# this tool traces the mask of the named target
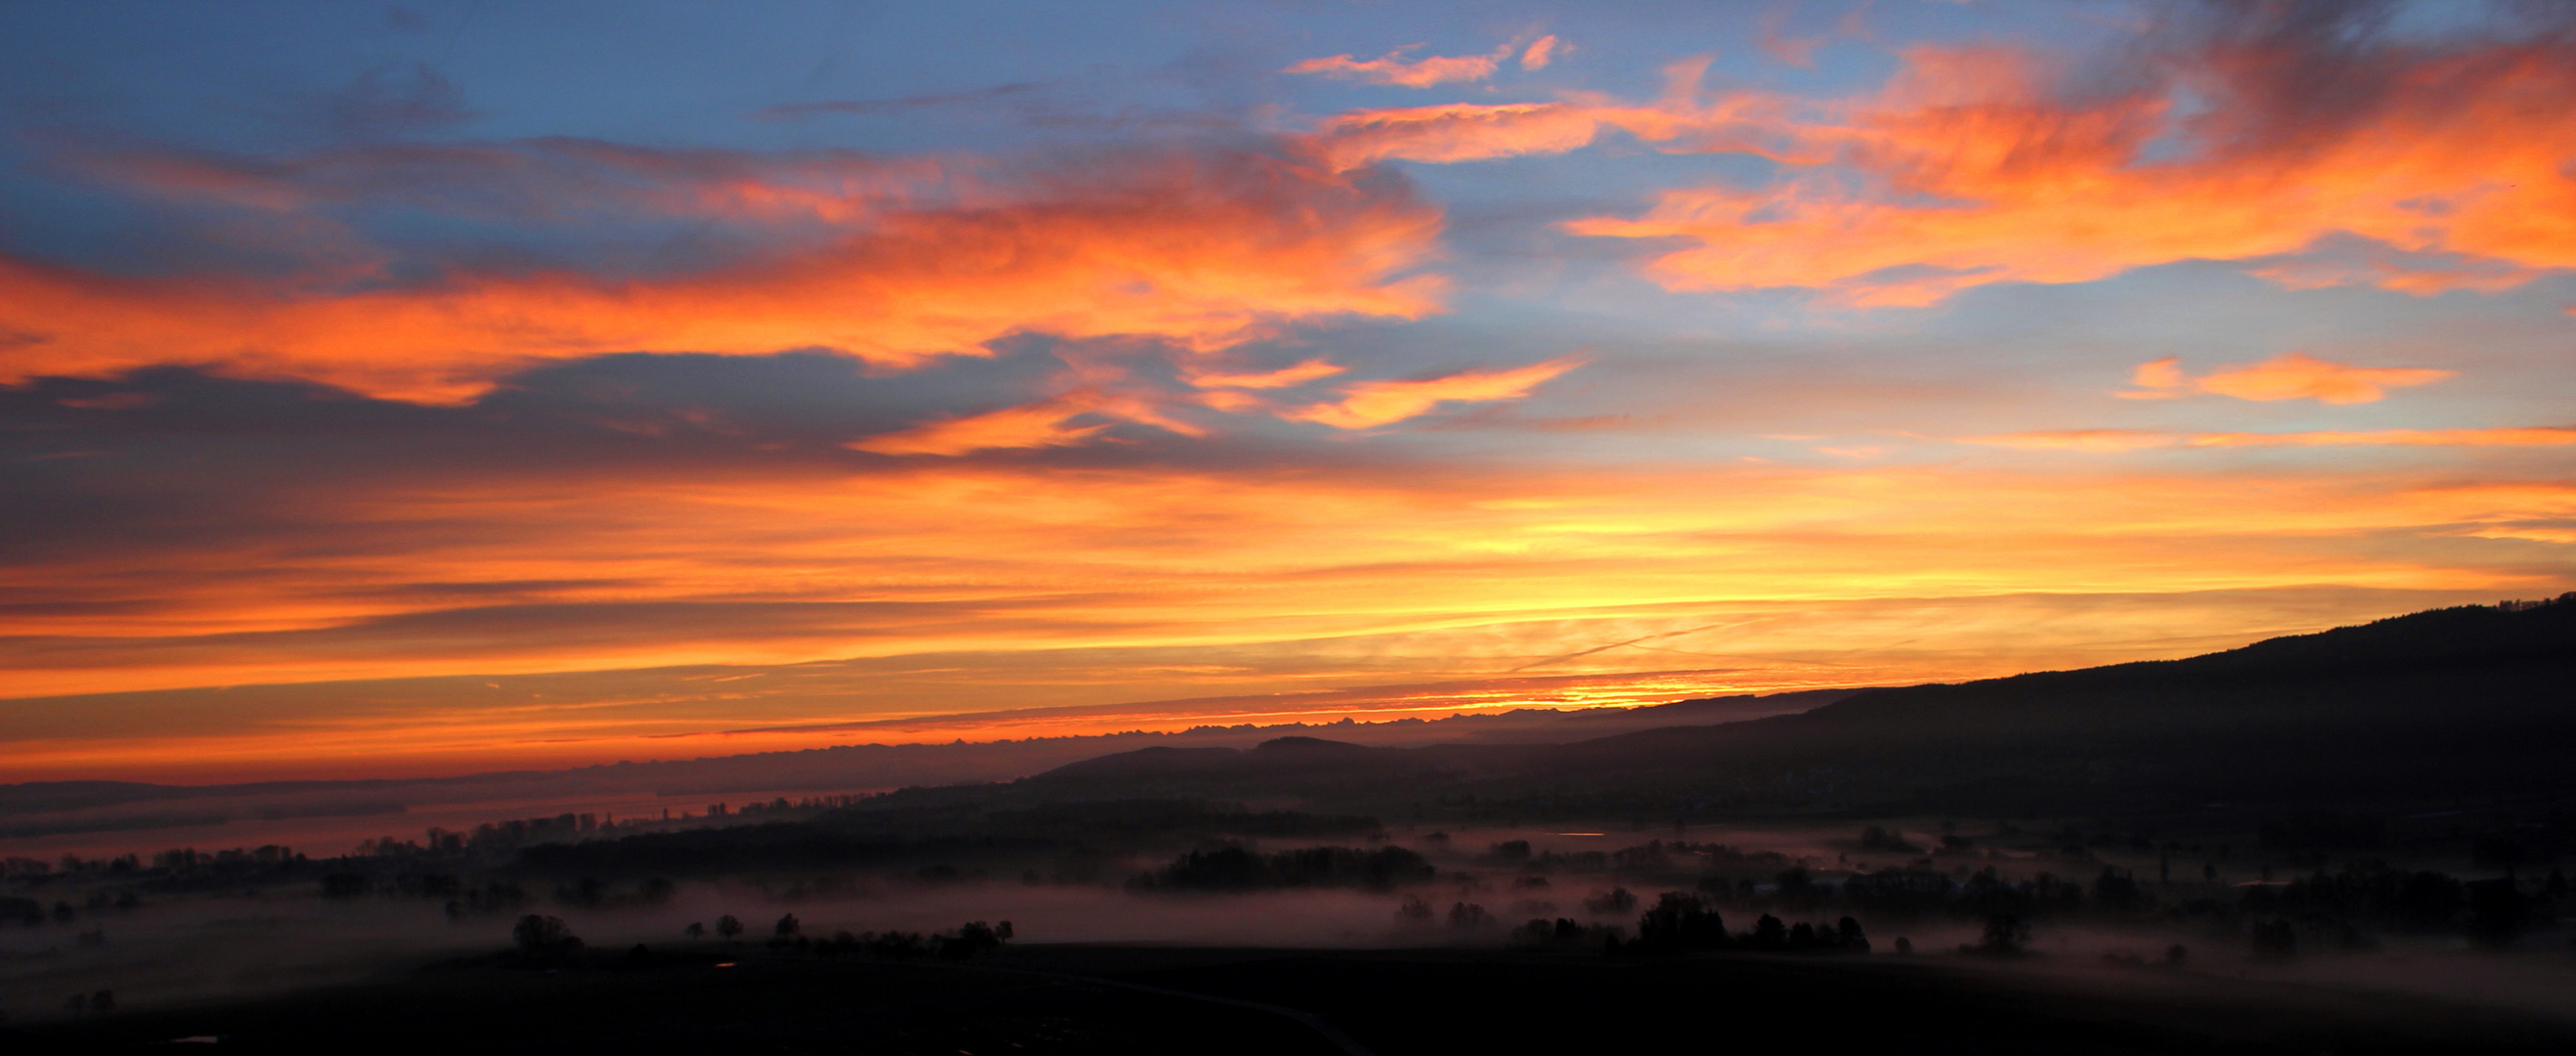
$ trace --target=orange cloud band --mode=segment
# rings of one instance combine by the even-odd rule
[[[387,288],[313,289],[303,282],[229,278],[125,279],[0,258],[0,315],[14,333],[0,348],[0,382],[45,375],[97,376],[159,363],[205,364],[238,375],[301,378],[388,398],[443,404],[471,399],[501,376],[533,363],[630,350],[758,354],[823,346],[897,368],[942,355],[981,355],[983,344],[1019,331],[1073,336],[1144,335],[1203,350],[1220,348],[1300,320],[1349,315],[1415,318],[1440,310],[1441,278],[1407,272],[1434,255],[1440,214],[1385,184],[1357,184],[1322,170],[1268,157],[1166,154],[1128,159],[1112,173],[1005,204],[880,214],[821,246],[680,278],[614,280],[568,272],[455,275],[435,283]]]
[[[950,651],[1239,644],[1467,627],[1513,619],[1600,617],[1676,603],[2075,591],[2242,589],[2321,584],[2410,589],[2523,588],[2544,565],[2522,550],[2461,548],[2462,534],[2542,546],[2576,514],[2576,490],[2563,482],[2300,474],[2259,478],[1901,470],[1728,469],[1265,473],[1010,468],[962,460],[847,477],[419,483],[274,498],[276,527],[176,545],[60,554],[0,571],[0,587],[22,602],[0,618],[0,661],[19,695],[319,679],[805,660]],[[2344,546],[2333,540],[2411,536],[2411,546]]]
[[[2196,259],[2258,261],[2306,251],[2331,235],[2359,236],[2387,249],[2363,268],[2257,267],[2256,272],[2293,285],[2364,282],[2415,293],[2510,287],[2544,270],[2576,266],[2576,111],[2555,101],[2576,95],[2576,45],[2554,38],[2410,48],[2378,44],[2355,70],[2371,84],[2328,102],[2369,112],[2301,123],[2319,107],[2299,93],[2335,91],[2271,76],[2294,58],[2222,40],[2162,56],[2148,87],[2122,94],[2074,94],[2041,56],[2007,47],[1912,47],[1901,70],[1876,96],[1831,103],[1751,91],[1699,96],[1700,63],[1675,66],[1666,96],[1641,107],[1586,96],[1559,103],[1408,108],[1347,113],[1317,126],[1318,149],[1340,166],[1394,158],[1439,164],[1578,149],[1613,127],[1676,152],[1745,151],[1788,165],[1793,175],[1772,186],[1667,189],[1642,216],[1576,219],[1566,229],[1595,237],[1684,240],[1691,245],[1652,257],[1648,276],[1675,290],[1821,289],[1852,305],[1926,306],[1967,287],[2003,282],[2070,283],[2101,279],[2133,268]],[[2184,86],[2209,101],[2207,116],[2184,117],[2174,103]]]

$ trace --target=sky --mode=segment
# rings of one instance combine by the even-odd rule
[[[2560,594],[2576,578],[2576,11],[2551,4],[1819,2],[1798,3],[0,3],[0,774],[177,780],[447,773],[885,740],[884,722],[1011,710],[995,735],[1183,725],[1217,715],[1403,713],[1960,679],[2193,653],[2441,605]]]

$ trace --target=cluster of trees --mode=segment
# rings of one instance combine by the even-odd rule
[[[2551,916],[2572,891],[2564,872],[2553,869],[2543,880],[2527,881],[2512,877],[2464,881],[2438,872],[2397,870],[2377,860],[2349,864],[2332,874],[2322,870],[2283,884],[2246,887],[2235,908],[2246,915],[2296,919],[2304,929],[2321,937],[2330,935],[2345,948],[2366,948],[2371,944],[2361,928],[2376,928],[2423,933],[2456,932],[2487,945],[2506,945]],[[2204,901],[2186,904],[2185,911],[2207,913],[2221,909]]]
[[[573,840],[600,830],[600,821],[596,815],[584,813],[563,813],[555,816],[482,823],[469,833],[458,834],[441,829],[430,830],[431,847],[425,848],[407,842],[388,848],[381,848],[378,853],[417,853],[424,850],[440,851],[467,850],[505,850],[537,843]]]
[[[2028,879],[2009,880],[1990,866],[1960,881],[1948,874],[1921,868],[1888,868],[1831,882],[1821,880],[1802,867],[1785,870],[1776,875],[1769,900],[1803,910],[1836,903],[1877,915],[1906,916],[1941,914],[1978,917],[2005,915],[2028,917],[2077,912],[2086,905],[2088,884],[2042,872]],[[2127,909],[2146,901],[2137,882],[2124,871],[2108,867],[2090,886],[2099,905]],[[1701,892],[1723,900],[1760,901],[1759,887],[1750,879],[1733,881],[1711,876],[1700,883]]]
[[[558,885],[553,893],[554,902],[569,907],[595,909],[634,906],[660,906],[668,903],[676,893],[676,884],[665,877],[652,877],[638,883],[631,892],[617,891],[607,882],[594,877],[584,876],[568,884]]]
[[[493,877],[475,886],[456,873],[404,871],[385,876],[365,870],[365,864],[351,859],[338,859],[329,864],[343,866],[319,877],[319,891],[327,899],[342,900],[383,896],[443,901],[445,915],[453,921],[480,914],[517,911],[530,901],[529,893],[519,882]],[[587,888],[557,888],[556,901],[571,908],[596,908],[609,902],[595,890]]]
[[[1445,916],[1450,928],[1475,929],[1486,927],[1496,923],[1495,919],[1482,904],[1458,901],[1452,903]],[[1431,903],[1418,896],[1408,894],[1399,906],[1396,915],[1400,922],[1412,925],[1429,925],[1440,916]]]
[[[1655,840],[1613,851],[1536,851],[1528,840],[1514,840],[1494,844],[1485,856],[1486,862],[1532,874],[1568,872],[1611,872],[1642,880],[1680,881],[1704,869],[1783,869],[1795,865],[1794,860],[1776,851],[1740,849],[1726,844]]]
[[[471,915],[498,912],[514,912],[528,901],[527,893],[521,885],[511,881],[491,879],[479,888],[465,888],[460,897],[452,898],[445,903],[444,912],[450,920],[461,920]]]
[[[85,859],[67,852],[54,863],[26,857],[13,856],[0,861],[0,875],[15,880],[40,880],[48,878],[68,878],[104,874],[131,875],[142,871],[147,867],[139,855],[129,854],[105,858]]]
[[[55,900],[49,910],[39,899],[16,896],[0,896],[0,922],[10,922],[32,927],[45,924],[48,920],[57,924],[69,924],[78,921],[84,912],[94,915],[111,911],[120,912],[129,911],[142,905],[140,896],[132,890],[113,892],[93,889],[78,907],[67,900]]]
[[[37,924],[49,918],[68,923],[78,912],[64,895],[46,895],[47,889],[78,885],[113,884],[118,890],[95,887],[82,898],[87,911],[132,909],[141,902],[138,891],[251,886],[284,875],[300,873],[308,859],[281,845],[208,852],[191,849],[160,852],[147,860],[135,854],[89,859],[67,853],[54,863],[23,856],[0,859],[0,881],[28,895],[0,896],[0,922]],[[44,904],[49,900],[56,906],[49,915]]]
[[[1614,851],[1534,851],[1528,840],[1513,840],[1494,845],[1484,858],[1488,863],[1517,869],[1532,874],[1567,872],[1606,872],[1655,877],[1698,868],[1696,860],[1687,867],[1677,864],[1674,858],[1676,852],[1695,853],[1692,845],[1677,842],[1669,844],[1659,840]],[[1772,859],[1786,865],[1788,859],[1773,854]]]
[[[209,866],[246,865],[270,866],[303,860],[304,856],[283,845],[264,845],[257,848],[239,848],[202,852],[192,848],[173,849],[153,854],[151,865],[154,869],[177,871]],[[40,874],[43,863],[36,863]]]
[[[585,947],[584,941],[574,935],[562,919],[551,916],[531,914],[519,919],[513,927],[512,935],[515,951],[522,960],[543,962],[560,961],[578,955]]]
[[[1698,896],[1681,892],[1668,892],[1659,897],[1657,905],[1640,917],[1638,937],[1634,945],[1637,952],[1659,954],[1723,948],[1731,943],[1721,916],[1706,906]],[[1777,924],[1776,919],[1765,916],[1765,920]]]
[[[1730,949],[1760,952],[1868,953],[1872,947],[1858,919],[1847,915],[1834,923],[1787,923],[1773,914],[1761,914],[1751,930],[1729,934],[1720,912],[1699,894],[1682,891],[1666,891],[1639,917],[1635,939],[1626,939],[1623,930],[1615,926],[1582,923],[1570,918],[1533,919],[1511,931],[1509,943],[1517,948],[1540,949],[1598,948],[1610,953],[1655,956]]]
[[[756,801],[744,804],[738,811],[731,810],[725,802],[709,804],[708,817],[722,817],[732,815],[779,815],[794,812],[808,812],[849,807],[871,797],[852,794],[800,798],[792,801],[786,797],[776,797],[766,802]]]
[[[951,931],[928,934],[900,931],[853,933],[844,929],[822,939],[804,935],[803,923],[791,912],[773,924],[767,945],[774,952],[808,954],[825,957],[860,955],[897,959],[933,957],[949,960],[965,960],[991,953],[1015,936],[1011,921],[992,923],[972,920]],[[746,929],[737,917],[726,915],[719,917],[714,933],[727,942],[738,941]],[[702,940],[709,932],[702,923],[691,923],[683,932],[690,940]]]
[[[2305,947],[2360,952],[2378,948],[2372,932],[2461,935],[2484,945],[2503,946],[2553,918],[2574,890],[2559,870],[2540,877],[2464,880],[2437,872],[2399,870],[2375,859],[2282,882],[2223,887],[2212,884],[2160,884],[2140,880],[2128,870],[2108,865],[2087,882],[2043,872],[2026,879],[2009,879],[1990,867],[1962,879],[1927,868],[1890,868],[1831,882],[1796,868],[1780,871],[1772,885],[1713,877],[1701,881],[1700,894],[1719,904],[1813,913],[1831,905],[1876,918],[1952,917],[2010,922],[2014,925],[2078,915],[2140,923],[2189,920],[2240,937],[2262,958],[2285,958]],[[1978,943],[1983,953],[2014,952],[2017,943]]]
[[[238,891],[280,884],[320,884],[321,893],[335,898],[370,894],[388,885],[422,897],[449,897],[461,890],[451,875],[440,888],[429,875],[390,875],[373,860],[349,858],[314,860],[282,844],[206,851],[191,848],[170,849],[153,854],[87,859],[67,854],[56,864],[28,858],[10,858],[1,869],[8,887],[27,894],[0,896],[0,922],[38,923],[50,918],[66,923],[80,911],[69,904],[77,897],[89,912],[131,909],[141,904],[144,893],[172,894],[199,891]],[[63,888],[87,888],[85,894],[52,893]],[[44,911],[46,901],[56,904],[53,912]]]
[[[972,920],[951,931],[929,934],[899,931],[854,933],[844,930],[822,939],[805,936],[803,923],[791,912],[773,924],[767,945],[773,952],[831,956],[862,955],[899,959],[934,957],[949,960],[963,960],[989,954],[1014,937],[1014,926],[1006,920],[995,923]],[[528,913],[513,925],[510,962],[525,966],[559,966],[580,961],[587,947],[560,917]],[[714,933],[728,943],[738,941],[747,929],[737,917],[727,914],[718,919]],[[640,943],[625,953],[622,960],[630,967],[651,964],[651,950]],[[691,923],[683,932],[691,940],[703,940],[709,931],[702,923]]]
[[[1129,880],[1132,889],[1179,891],[1242,891],[1302,887],[1362,887],[1381,890],[1406,883],[1432,879],[1437,870],[1418,853],[1392,845],[1371,850],[1326,846],[1262,854],[1236,844],[1186,853],[1162,869]]]
[[[1553,920],[1534,918],[1509,932],[1507,943],[1511,948],[1552,950],[1615,949],[1623,937],[1622,929],[1612,925],[1586,924],[1570,918],[1559,917]]]

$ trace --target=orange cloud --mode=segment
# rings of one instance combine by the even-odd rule
[[[1246,374],[1201,373],[1189,375],[1184,379],[1191,385],[1204,388],[1228,388],[1265,389],[1291,387],[1342,373],[1347,369],[1319,358],[1306,360],[1292,366],[1269,372]]]
[[[1083,426],[1068,425],[1071,419],[1089,415],[1153,426],[1185,436],[1204,436],[1204,429],[1161,413],[1157,397],[1147,393],[1085,389],[1030,404],[932,422],[917,427],[845,443],[843,447],[877,454],[955,456],[981,451],[1070,446],[1082,443],[1108,427],[1106,423]]]
[[[1777,98],[1742,93],[1711,100],[1701,98],[1697,88],[1708,61],[1696,58],[1667,67],[1664,96],[1647,105],[1622,105],[1592,94],[1557,103],[1457,104],[1352,111],[1318,121],[1306,141],[1338,170],[1390,159],[1453,163],[1572,151],[1592,144],[1605,130],[1618,129],[1673,149],[1705,150],[1740,149],[1745,144],[1768,143],[1785,150],[1790,140]]]
[[[1320,423],[1343,429],[1361,429],[1394,423],[1422,414],[1445,402],[1470,402],[1521,399],[1537,386],[1583,364],[1582,358],[1566,357],[1518,368],[1496,371],[1469,371],[1429,380],[1391,380],[1364,382],[1346,388],[1340,401],[1280,412],[1282,418]]]
[[[1431,56],[1409,61],[1403,55],[1422,46],[1418,44],[1396,49],[1376,59],[1358,61],[1349,54],[1303,60],[1281,71],[1296,74],[1315,74],[1361,80],[1368,83],[1416,88],[1430,87],[1451,82],[1489,79],[1516,48],[1507,44],[1489,56]],[[1545,65],[1544,51],[1539,63]]]
[[[1532,154],[1562,153],[1586,146],[1596,139],[1602,116],[1588,109],[1558,104],[1451,104],[1434,106],[1370,110],[1335,116],[1318,123],[1313,140],[1316,148],[1338,171],[1392,159],[1444,164]]]
[[[2349,84],[2313,83],[2281,72],[2321,66],[2346,26],[2312,40],[2255,17],[2245,33],[2168,54],[2137,91],[2075,95],[2054,87],[2066,79],[2033,54],[1997,47],[1908,49],[1903,71],[1875,96],[1832,105],[1738,92],[1721,115],[1666,106],[1675,126],[1637,133],[1670,149],[1762,153],[1802,173],[1772,187],[1692,187],[1664,191],[1642,216],[1584,218],[1567,228],[1597,237],[1683,239],[1693,245],[1654,257],[1647,273],[1672,290],[1820,289],[1851,305],[1928,306],[1964,288],[2001,282],[2066,283],[2096,280],[2134,268],[2194,259],[2256,261],[2302,252],[2330,236],[2359,236],[2387,249],[2369,268],[2338,273],[2267,265],[2258,272],[2296,284],[2365,282],[2418,294],[2511,286],[2545,269],[2576,267],[2576,231],[2555,219],[2576,214],[2576,110],[2547,101],[2576,95],[2576,50],[2563,38],[2426,47],[2371,44],[2337,68]],[[2185,89],[2207,100],[2206,112],[2187,117],[2174,103]]]
[[[1559,38],[1552,34],[1543,36],[1532,42],[1522,54],[1519,61],[1522,68],[1529,70],[1541,70],[1550,65],[1559,47]]]
[[[2509,427],[2452,429],[2397,429],[2350,431],[2312,431],[2287,433],[2223,432],[2188,433],[2110,429],[2046,430],[1969,438],[1966,442],[2026,449],[2118,452],[2151,448],[2369,446],[2576,447],[2576,427]]]
[[[2142,364],[2133,372],[2132,382],[2145,390],[2114,393],[2127,399],[2160,399],[2195,391],[2265,402],[2311,398],[2330,404],[2372,403],[2384,398],[2386,389],[2423,385],[2455,376],[2453,371],[2425,368],[2369,368],[2340,364],[2299,353],[2289,353],[2261,363],[2217,372],[2193,380],[2182,375],[2178,358],[2169,357]]]
[[[2131,384],[2150,391],[2115,393],[2126,398],[2155,399],[2179,396],[2180,392],[2160,390],[2179,390],[2188,388],[2188,380],[2181,371],[2179,357],[2165,357],[2139,364],[2132,372]]]
[[[2421,368],[2364,368],[2339,364],[2292,352],[2260,364],[2203,376],[2195,383],[2203,391],[2254,401],[2272,401],[2311,398],[2330,404],[2372,403],[2384,397],[2384,389],[2427,384],[2453,376],[2452,371]]]
[[[983,450],[1067,446],[1080,443],[1107,427],[1105,423],[1071,428],[1066,421],[1092,410],[1078,401],[1054,400],[937,422],[906,430],[848,443],[851,449],[889,455],[960,455]]]
[[[533,363],[631,350],[760,354],[822,346],[895,368],[946,355],[983,355],[985,343],[1021,331],[1080,337],[1143,335],[1206,351],[1269,334],[1288,322],[1348,315],[1415,318],[1440,310],[1442,279],[1406,273],[1435,254],[1440,214],[1401,192],[1274,158],[1159,154],[1015,188],[967,189],[951,207],[873,212],[816,245],[673,278],[606,278],[564,270],[528,273],[457,272],[431,283],[359,283],[242,277],[118,278],[0,258],[0,313],[22,337],[0,348],[0,382],[45,375],[99,376],[157,363],[207,364],[232,375],[301,378],[388,398],[443,404],[472,399],[500,377]]]

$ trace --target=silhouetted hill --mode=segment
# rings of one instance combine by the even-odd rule
[[[1145,782],[1159,795],[1309,795],[1339,807],[1363,807],[1376,800],[1462,794],[1530,815],[1615,804],[1662,811],[1743,805],[1915,806],[1987,811],[2171,808],[2216,799],[2350,802],[2508,796],[2576,789],[2566,752],[2576,744],[2576,601],[2516,608],[2468,607],[2430,611],[2197,657],[1949,684],[1865,690],[1813,710],[1748,721],[1653,729],[1569,744],[1362,749],[1317,759],[1220,750],[1189,756],[1115,756],[1065,767],[1023,783],[1096,795],[1111,778]]]
[[[1640,732],[1567,747],[1548,760],[1549,772],[1568,776],[1615,765],[1634,775],[1718,786],[1747,797],[1788,794],[1844,801],[1922,798],[2001,809],[2052,796],[2141,806],[2216,798],[2320,799],[2518,794],[2558,788],[2576,780],[2563,761],[2576,737],[2576,604],[2561,603],[2515,611],[2475,606],[2425,612],[2197,657],[1941,685],[1869,690],[1814,711],[1725,726]]]

